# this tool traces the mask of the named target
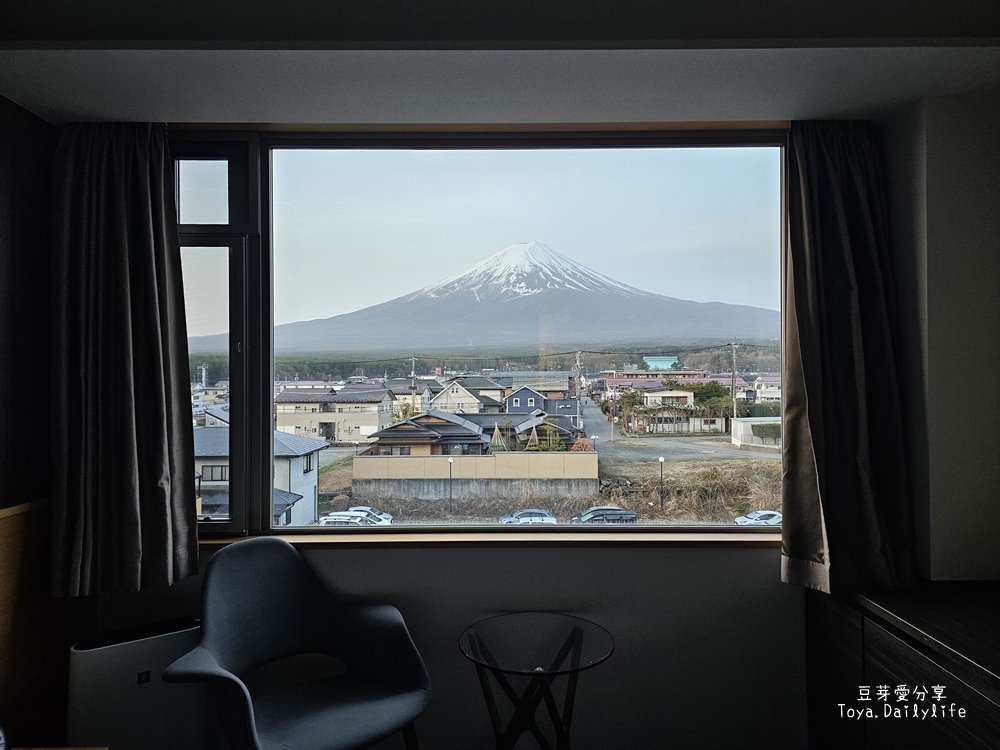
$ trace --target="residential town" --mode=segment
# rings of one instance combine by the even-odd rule
[[[528,494],[555,496],[595,496],[600,486],[595,441],[588,439],[582,406],[590,400],[611,424],[612,435],[635,437],[677,434],[731,434],[733,445],[763,445],[780,442],[754,425],[780,425],[777,407],[771,415],[733,418],[733,414],[748,414],[750,405],[780,405],[780,375],[767,373],[721,373],[684,369],[676,357],[646,357],[641,364],[586,373],[575,370],[521,371],[486,370],[476,373],[435,373],[399,378],[352,377],[344,381],[283,381],[274,383],[274,525],[307,526],[319,522],[319,453],[332,446],[354,448],[352,495],[354,500],[392,496],[451,501],[456,492],[499,495]],[[227,381],[212,382],[204,365],[191,387],[200,519],[227,518],[229,499],[229,401]]]

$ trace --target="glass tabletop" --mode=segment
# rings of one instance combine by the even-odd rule
[[[577,672],[600,664],[610,656],[614,648],[614,639],[608,631],[595,623],[578,617],[556,613],[531,612],[504,614],[485,619],[467,628],[460,636],[460,650],[470,660],[488,668],[511,674],[532,675],[556,675]]]

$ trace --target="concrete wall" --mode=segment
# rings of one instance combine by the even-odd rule
[[[577,452],[508,452],[482,456],[453,456],[453,463],[449,465],[447,456],[362,456],[355,458],[351,496],[357,501],[374,502],[380,498],[409,498],[425,500],[458,500],[465,497],[489,498],[494,497],[526,498],[535,497],[584,497],[597,494],[599,489],[597,453]]]
[[[502,479],[522,480],[529,479],[557,479],[561,480],[598,479],[598,457],[596,452],[505,452],[481,456],[361,456],[354,459],[353,480],[366,479]],[[449,465],[449,458],[455,459]]]
[[[474,499],[478,500],[507,499],[513,504],[529,505],[534,502],[550,498],[584,498],[599,495],[599,479],[453,479],[355,479],[352,483],[352,501],[375,505],[381,500],[389,498],[405,498],[421,500],[452,500]]]
[[[750,418],[736,418],[731,420],[731,441],[733,445],[758,447],[765,444],[763,438],[757,438],[753,435],[752,428],[754,424],[781,424],[781,419],[777,417],[752,417]],[[781,444],[780,438],[778,441],[767,440],[766,445],[772,446]]]
[[[984,451],[996,452],[992,427],[1000,418],[1000,404],[985,391],[980,396],[975,386],[989,381],[1000,366],[1000,343],[994,333],[1000,329],[1000,116],[1000,91],[931,98],[917,103],[882,123],[887,156],[898,309],[902,330],[907,439],[921,575],[936,580],[1000,580],[1000,509],[996,488],[1000,482],[1000,461],[984,459]],[[930,397],[956,391],[956,367],[968,373],[960,379],[970,388],[956,398]]]

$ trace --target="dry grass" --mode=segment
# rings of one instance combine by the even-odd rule
[[[727,523],[749,511],[780,508],[781,467],[779,459],[748,458],[711,461],[691,461],[667,462],[664,466],[663,507],[660,511],[659,482],[659,467],[653,468],[648,461],[625,461],[608,464],[608,478],[632,481],[627,491],[619,489],[612,493],[617,505],[634,510],[644,519],[656,522],[691,523]]]
[[[514,495],[464,497],[456,494],[450,509],[447,501],[389,497],[367,498],[365,503],[390,513],[400,521],[424,521],[430,523],[495,523],[500,516],[521,508],[538,507],[550,510],[561,523],[567,523],[572,514],[594,505],[614,505],[636,511],[642,523],[731,523],[734,518],[750,511],[780,508],[781,459],[771,459],[750,458],[712,461],[677,461],[664,464],[663,505],[660,509],[659,466],[648,461],[601,461],[601,478],[620,485],[604,493],[587,497],[555,498],[538,493],[527,480]],[[354,503],[350,498],[353,457],[349,456],[320,470],[320,514],[345,509]],[[347,495],[334,503],[333,496]],[[623,486],[627,479],[632,486]]]

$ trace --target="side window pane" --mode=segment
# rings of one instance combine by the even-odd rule
[[[229,205],[228,162],[224,160],[183,159],[178,161],[179,169],[179,224],[189,224],[224,225],[229,223]]]
[[[198,514],[199,520],[228,520],[230,516],[230,465],[229,298],[229,247],[183,247],[181,251],[189,343],[189,368],[191,381],[192,427],[194,431],[195,464],[200,484]]]

